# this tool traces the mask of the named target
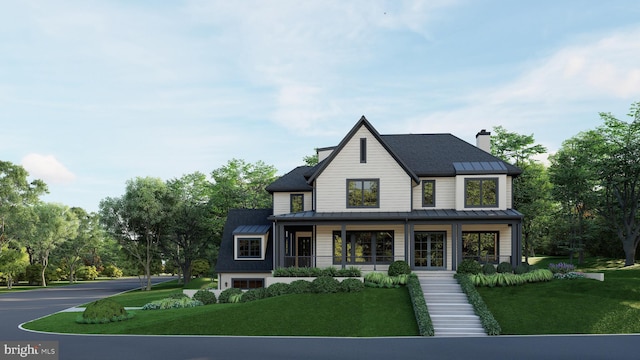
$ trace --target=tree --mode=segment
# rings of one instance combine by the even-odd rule
[[[77,218],[73,212],[67,207],[63,205],[50,203],[40,203],[34,207],[38,219],[35,233],[33,237],[29,239],[28,246],[34,254],[34,258],[38,260],[42,266],[41,273],[42,286],[46,287],[46,281],[45,274],[49,261],[49,257],[52,251],[66,241],[77,236],[78,224]]]
[[[552,205],[550,195],[551,186],[544,166],[536,161],[533,156],[545,153],[547,148],[536,143],[533,135],[522,135],[514,132],[510,132],[498,125],[494,130],[494,135],[491,139],[491,148],[492,154],[520,168],[524,172],[513,180],[513,207],[524,214],[523,231],[525,262],[533,251],[535,243],[544,235],[547,226],[545,214],[549,211]]]
[[[243,160],[233,159],[224,166],[213,171],[211,175],[213,180],[210,196],[210,205],[213,212],[214,230],[214,237],[217,246],[219,246],[223,228],[228,211],[235,208],[251,209],[266,208],[272,207],[272,199],[269,193],[264,189],[276,179],[276,168],[259,161],[254,164],[247,163]]]
[[[555,194],[584,214],[581,218],[590,211],[604,217],[615,231],[622,244],[625,255],[625,266],[634,265],[635,255],[640,237],[640,215],[638,211],[640,204],[640,140],[640,102],[632,103],[629,115],[632,119],[631,123],[620,120],[609,113],[599,113],[604,124],[596,129],[579,134],[566,142],[555,158],[558,168],[553,178],[559,190]],[[567,169],[559,168],[566,165]]]
[[[3,246],[4,248],[2,252],[0,252],[0,277],[5,279],[8,289],[11,289],[14,281],[19,275],[24,272],[29,263],[28,259],[28,255],[24,249],[16,241],[9,241]]]
[[[170,257],[175,264],[179,266],[183,275],[184,284],[188,283],[191,279],[192,262],[196,259],[203,256],[206,248],[210,245],[213,232],[213,214],[209,205],[210,184],[204,174],[197,172],[167,182],[168,188],[173,199],[170,211],[170,220],[166,235],[163,239],[162,246],[164,255]]]
[[[48,192],[46,184],[40,180],[28,181],[28,172],[21,166],[12,164],[11,162],[0,161],[0,253],[2,250],[2,244],[7,242],[10,238],[14,237],[11,231],[20,229],[14,225],[22,214],[22,208],[26,206],[30,206],[36,203],[40,195]]]
[[[629,116],[633,121],[629,123],[616,119],[611,113],[600,113],[601,117],[604,121],[604,125],[599,128],[601,143],[594,148],[599,155],[593,163],[595,167],[604,192],[604,214],[610,221],[617,232],[618,237],[622,243],[625,254],[625,267],[635,264],[635,254],[640,238],[640,215],[638,211],[640,204],[640,101],[631,105]]]
[[[314,166],[318,164],[319,160],[318,154],[316,153],[317,154],[309,155],[304,157],[303,160],[307,166]]]
[[[167,225],[170,196],[167,186],[161,179],[148,177],[143,178],[138,177],[134,180],[127,181],[125,194],[119,198],[107,198],[100,202],[100,212],[103,223],[112,236],[118,240],[120,244],[132,258],[134,258],[138,265],[144,269],[144,274],[147,281],[145,289],[151,290],[152,261],[159,255],[159,245]]]
[[[69,281],[71,284],[74,282],[76,270],[85,258],[89,255],[91,250],[97,247],[101,239],[103,230],[100,226],[98,215],[94,213],[88,214],[84,209],[75,207],[70,209],[77,218],[78,226],[78,230],[76,236],[61,244],[56,253],[61,262],[65,265],[65,269],[67,272]]]
[[[559,151],[550,157],[549,177],[553,185],[552,195],[555,200],[559,202],[561,210],[561,221],[565,221],[569,240],[569,249],[571,258],[575,249],[580,250],[580,262],[582,262],[582,250],[585,246],[585,242],[589,240],[589,232],[590,222],[594,221],[598,205],[598,193],[594,190],[597,186],[597,177],[590,163],[593,156],[592,149],[597,144],[599,136],[594,132],[586,132],[578,135],[571,139],[565,141]]]

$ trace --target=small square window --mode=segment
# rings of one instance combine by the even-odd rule
[[[258,237],[240,237],[236,239],[237,243],[237,258],[242,259],[262,259],[262,238]]]
[[[375,179],[373,180],[347,180],[347,208],[372,208],[379,207],[379,180]]]

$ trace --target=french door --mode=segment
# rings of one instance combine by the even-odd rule
[[[446,249],[446,232],[415,231],[414,236],[414,268],[418,270],[442,270],[446,268],[445,247]]]

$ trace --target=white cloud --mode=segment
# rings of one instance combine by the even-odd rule
[[[46,183],[55,184],[67,184],[71,183],[76,179],[76,175],[70,171],[52,155],[43,155],[34,153],[26,156],[22,159],[22,165],[29,173],[33,177],[41,179]]]
[[[601,111],[611,111],[612,104],[624,103],[628,105],[640,98],[640,48],[640,27],[603,35],[588,42],[566,46],[547,57],[533,63],[516,78],[500,86],[489,88],[480,88],[458,97],[459,106],[452,110],[437,111],[407,120],[407,126],[413,131],[444,131],[471,136],[482,127],[502,125],[513,131],[520,132],[535,128],[548,132],[562,133],[568,131],[573,133],[563,134],[565,139],[582,130],[585,123],[597,120],[597,113]],[[577,123],[575,114],[593,114],[582,123]]]

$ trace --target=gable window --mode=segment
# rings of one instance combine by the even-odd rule
[[[290,211],[291,213],[295,213],[304,211],[304,195],[302,194],[291,194],[290,199]]]
[[[237,258],[243,258],[260,259],[262,256],[262,237],[237,237]]]
[[[394,256],[393,250],[394,244],[394,231],[350,231],[346,232],[346,239],[344,242],[339,231],[333,231],[334,247],[334,264],[342,264],[344,256],[345,264],[389,264],[393,262]]]
[[[367,143],[366,138],[361,138],[360,141],[360,163],[366,163],[367,161],[367,150],[366,145]]]
[[[435,180],[423,180],[422,183],[423,200],[422,205],[424,207],[434,207],[435,205]]]
[[[498,207],[498,178],[470,178],[465,180],[465,207]]]
[[[375,179],[370,180],[366,179],[359,180],[353,179],[347,179],[347,208],[372,208],[379,207],[379,180]]]
[[[499,232],[462,232],[463,252],[463,259],[473,259],[485,263],[498,263],[498,246]]]

